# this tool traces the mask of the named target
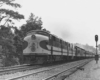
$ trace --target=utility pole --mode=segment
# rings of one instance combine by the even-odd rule
[[[96,65],[98,63],[99,57],[97,51],[97,46],[98,48],[97,44],[98,40],[98,35],[95,35],[96,47],[96,56],[95,54]]]

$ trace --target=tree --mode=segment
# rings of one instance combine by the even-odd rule
[[[2,51],[0,53],[0,57],[2,58],[2,62],[4,66],[8,66],[13,65],[17,63],[15,59],[14,61],[14,57],[16,56],[16,47],[14,45],[14,40],[13,39],[14,35],[11,30],[11,27],[10,26],[6,27],[4,26],[0,26],[0,46],[2,46]]]
[[[4,20],[5,20],[5,21],[4,25],[9,22],[13,24],[12,19],[18,20],[23,19],[24,19],[24,16],[23,15],[18,13],[18,12],[12,10],[1,8],[0,11],[0,22]],[[13,2],[16,0],[0,0],[0,7],[4,7],[2,6],[5,5],[11,6],[15,8],[20,8],[22,6],[19,4]]]
[[[17,20],[24,19],[24,17],[21,13],[20,15],[17,11],[14,11],[17,9],[15,8],[19,8],[22,6],[20,4],[13,2],[16,0],[0,0],[0,22],[1,24],[4,20],[5,21],[3,27],[0,23],[1,27],[0,25],[0,46],[2,46],[2,51],[0,51],[0,57],[2,58],[4,66],[7,66],[16,64],[16,60],[13,59],[18,56],[16,53],[16,49],[17,51],[15,44],[15,40],[14,39],[15,35],[13,34],[11,29],[15,29],[14,28],[13,26],[9,26],[9,22],[10,24],[14,24],[13,21],[13,20]],[[7,6],[10,6],[15,9],[15,10],[7,9],[6,8],[6,7],[4,9],[5,4]],[[7,27],[5,26],[7,23]]]
[[[25,36],[27,32],[33,30],[37,30],[37,29],[41,30],[42,28],[42,23],[41,18],[35,17],[36,16],[32,13],[31,13],[28,20],[25,22],[27,23],[21,26],[21,29],[23,32]]]

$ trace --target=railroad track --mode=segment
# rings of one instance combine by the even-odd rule
[[[84,70],[84,68],[81,68],[84,66],[88,63],[90,62],[85,62],[87,63],[83,63],[70,68],[65,70],[65,71],[60,72],[50,77],[49,77],[42,80],[60,80],[58,79],[63,80],[64,80],[68,77],[73,74],[78,70]]]
[[[13,66],[1,67],[0,66],[0,71],[1,69],[5,69],[18,67],[24,66],[29,64],[23,64],[21,65],[17,65]]]
[[[22,64],[24,65],[19,65],[8,67],[0,67],[0,76],[3,75],[7,75],[5,74],[9,75],[7,74],[13,74],[19,72],[23,72],[29,70],[40,68],[48,66],[55,66],[52,64],[44,65],[40,65],[36,64],[38,65],[35,64],[31,66],[30,66],[27,64]],[[54,65],[60,65],[62,63],[58,64],[58,63]]]
[[[82,60],[73,62],[58,66],[47,67],[35,70],[29,73],[21,75],[13,76],[5,80],[55,80],[56,78],[63,77],[63,78],[67,77],[73,73],[77,70],[81,68],[81,67],[85,65],[92,60],[90,59],[86,60]],[[65,75],[65,73],[67,74]],[[62,76],[64,75],[65,76]]]
[[[37,65],[35,64],[31,66],[30,66],[27,64],[22,64],[24,65],[19,65],[13,66],[9,67],[11,66],[7,67],[0,67],[0,77],[1,75],[5,75],[8,74],[6,75],[11,74],[18,72],[23,72],[29,70],[40,68],[47,66],[55,66],[52,64],[44,65],[40,66],[42,65]],[[56,65],[60,65],[62,63],[58,64],[54,64]]]
[[[8,70],[18,68],[24,67],[28,66],[28,64],[25,64],[21,65],[12,66],[4,67],[0,67],[0,71]]]
[[[4,75],[8,74],[7,75],[9,74],[9,75],[12,74],[17,73],[15,72],[20,72],[33,69],[35,69],[41,67],[37,65],[33,67],[34,66],[24,65],[20,65],[18,66],[14,66],[6,68],[8,67],[4,68],[6,67],[2,68],[0,68],[0,76]]]

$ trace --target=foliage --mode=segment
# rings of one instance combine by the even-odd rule
[[[12,10],[6,9],[1,8],[0,10],[0,23],[4,18],[5,20],[4,26],[7,22],[10,22],[11,24],[12,20],[12,19],[19,20],[20,19],[24,19],[24,16],[23,15],[18,13],[18,12]],[[22,7],[18,4],[16,3],[12,3],[16,0],[0,0],[0,7],[1,7],[5,4],[6,5],[11,6],[15,8],[19,8]]]
[[[15,31],[15,35],[13,39],[14,41],[14,45],[16,48],[16,52],[18,59],[19,57],[19,61],[22,65],[23,61],[23,37],[22,32],[15,27],[14,26]]]
[[[13,58],[16,56],[16,47],[14,46],[14,42],[13,38],[14,36],[11,30],[11,27],[9,26],[10,27],[0,26],[0,44],[2,47],[2,51],[0,53],[1,59],[2,57],[3,62],[2,62],[4,66],[8,66],[13,65],[17,63]]]
[[[4,3],[5,4],[16,8],[19,7],[20,7],[22,6],[16,3],[14,3],[12,2],[16,0],[0,0],[1,7]]]
[[[26,35],[27,32],[33,30],[37,30],[37,29],[41,30],[42,28],[42,23],[41,18],[35,17],[36,16],[32,13],[31,13],[28,20],[26,21],[27,23],[21,26],[20,30],[23,32],[23,35]]]
[[[0,28],[0,45],[2,48],[0,51],[0,58],[2,58],[2,62],[4,66],[8,66],[13,65],[19,63],[16,61],[16,57],[18,57],[18,53],[17,55],[16,50],[17,50],[15,45],[13,44],[15,44],[15,40],[13,39],[15,35],[14,34],[13,32],[12,34],[12,29],[14,29],[11,25],[10,27],[8,23],[13,24],[13,20],[17,20],[24,19],[24,16],[23,15],[18,13],[19,12],[13,11],[15,10],[5,9],[8,7],[4,8],[3,7],[4,5],[12,7],[16,9],[16,8],[20,8],[22,6],[20,4],[16,3],[13,2],[16,0],[0,0],[0,8],[1,6],[0,11],[0,22],[1,24],[4,20],[5,21],[4,25],[1,25]],[[7,23],[7,27],[5,26]]]

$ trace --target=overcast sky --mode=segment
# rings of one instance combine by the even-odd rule
[[[20,13],[24,14],[26,18],[28,18],[31,12],[37,16],[41,17],[43,22],[43,27],[50,31],[52,33],[65,40],[69,42],[74,43],[88,44],[94,46],[95,46],[94,35],[97,34],[98,34],[100,38],[100,0],[15,0],[22,5],[22,8],[19,9]],[[97,42],[100,43],[100,41]]]

